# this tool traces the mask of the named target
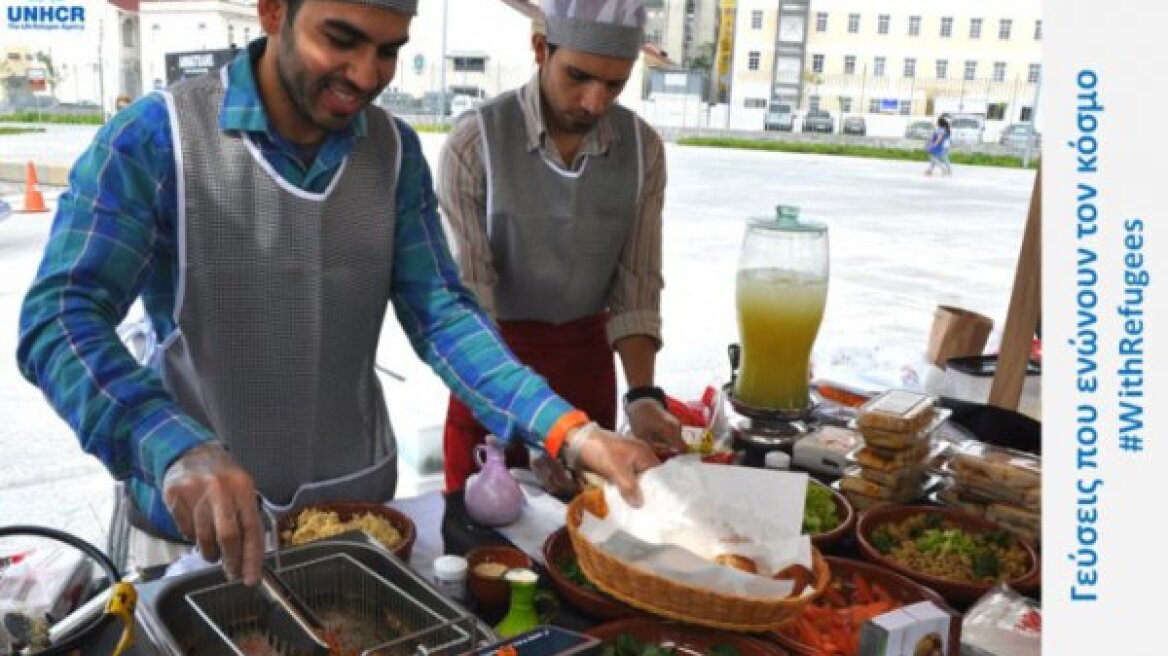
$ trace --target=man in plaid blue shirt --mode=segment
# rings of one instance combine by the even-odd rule
[[[430,174],[414,131],[369,104],[391,80],[418,0],[258,0],[258,14],[266,34],[221,71],[142,98],[113,117],[77,162],[60,202],[43,261],[22,309],[19,365],[76,432],[83,447],[129,486],[135,528],[163,540],[195,542],[208,560],[222,559],[228,575],[252,584],[259,579],[264,547],[256,491],[274,505],[287,507],[330,498],[389,499],[396,479],[396,449],[373,366],[382,319],[390,303],[416,351],[490,430],[504,440],[523,439],[566,461],[598,472],[635,500],[637,474],[658,462],[645,444],[606,432],[553,393],[542,379],[514,359],[456,273],[436,212]],[[118,339],[117,328],[136,299],[141,298],[158,346],[143,367]]]

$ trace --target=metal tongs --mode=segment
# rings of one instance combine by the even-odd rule
[[[262,514],[267,518],[274,541],[274,554],[275,568],[271,567],[265,558],[260,581],[256,588],[262,603],[261,617],[263,623],[275,638],[286,646],[286,653],[295,656],[328,656],[330,648],[321,636],[324,630],[323,624],[315,614],[289,587],[279,576],[278,572],[282,570],[280,555],[280,542],[276,520],[266,503],[261,500]]]

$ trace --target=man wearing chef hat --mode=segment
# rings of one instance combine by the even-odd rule
[[[413,346],[484,424],[504,440],[527,442],[602,474],[635,498],[637,473],[657,462],[649,448],[599,428],[510,355],[471,293],[460,282],[437,215],[429,171],[414,130],[370,104],[391,80],[418,3],[414,0],[258,0],[259,19],[266,34],[219,71],[146,96],[113,117],[74,166],[39,271],[22,307],[19,359],[23,374],[39,386],[93,455],[130,489],[131,549],[140,566],[161,552],[173,556],[193,542],[211,561],[221,557],[229,576],[258,581],[264,546],[256,491],[273,504],[291,506],[333,499],[388,500],[395,491],[397,450],[374,365],[384,315],[390,303]],[[119,341],[117,328],[136,299],[142,300],[157,347],[142,366]]]
[[[526,85],[499,95],[460,118],[448,137],[441,155],[438,197],[453,238],[462,278],[496,320],[503,337],[519,358],[547,378],[554,389],[610,429],[616,421],[617,391],[613,350],[620,356],[629,390],[624,405],[633,433],[663,449],[684,449],[678,421],[667,412],[665,392],[654,385],[654,363],[661,341],[661,216],[666,175],[663,142],[648,124],[615,102],[628,80],[643,45],[645,13],[641,0],[542,0],[544,31],[531,36],[538,71]],[[447,490],[459,490],[475,468],[471,453],[486,433],[457,398],[451,398],[444,438]],[[512,462],[527,454],[511,452]]]

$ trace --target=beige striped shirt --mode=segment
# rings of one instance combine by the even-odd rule
[[[619,257],[607,301],[610,317],[606,333],[611,344],[628,335],[648,335],[661,345],[660,295],[663,287],[661,234],[666,169],[663,143],[658,134],[637,116],[641,134],[644,178],[631,229]],[[463,113],[448,135],[441,152],[437,189],[438,200],[461,276],[490,314],[495,315],[493,291],[498,279],[493,263],[486,227],[487,183],[480,124],[475,111]],[[586,136],[571,166],[566,166],[543,124],[537,73],[520,91],[520,101],[527,130],[529,151],[541,150],[545,157],[565,168],[578,171],[587,157],[604,155],[619,136],[614,133],[607,117],[603,117]]]

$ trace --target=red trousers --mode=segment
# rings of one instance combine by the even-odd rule
[[[545,378],[556,393],[608,430],[615,429],[617,393],[613,352],[606,335],[607,314],[598,314],[559,325],[525,321],[499,321],[501,336],[520,361],[533,369]],[[448,492],[461,490],[469,476],[477,471],[478,467],[473,458],[473,447],[484,442],[487,431],[476,421],[468,407],[451,395],[444,432],[444,452],[446,487]],[[516,441],[507,451],[507,466],[526,466],[528,461],[525,444]]]

